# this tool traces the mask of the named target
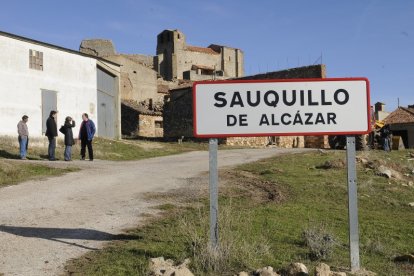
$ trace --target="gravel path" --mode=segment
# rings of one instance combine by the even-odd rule
[[[101,249],[104,243],[114,239],[114,235],[122,233],[122,230],[139,224],[144,215],[155,211],[150,208],[157,204],[143,199],[143,194],[150,192],[162,192],[182,187],[188,183],[187,179],[195,177],[201,173],[208,171],[208,152],[192,152],[184,154],[136,161],[117,162],[96,160],[92,162],[86,161],[73,161],[70,165],[84,168],[81,171],[70,173],[60,177],[25,182],[18,185],[0,188],[0,274],[11,275],[58,275],[63,272],[64,265],[67,260],[78,257],[90,250]],[[304,151],[304,149],[291,150],[281,149],[244,149],[240,150],[219,150],[219,167],[225,167],[254,161],[279,154]],[[60,167],[69,165],[67,163],[59,161],[50,164]]]

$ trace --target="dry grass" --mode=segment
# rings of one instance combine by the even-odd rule
[[[222,207],[219,211],[219,245],[216,247],[212,246],[209,239],[209,213],[206,207],[198,208],[196,212],[188,214],[180,219],[179,224],[179,228],[180,234],[186,237],[186,244],[190,246],[190,251],[192,255],[192,266],[196,271],[203,272],[207,274],[222,275],[226,272],[228,273],[234,267],[253,268],[259,265],[266,259],[271,257],[270,242],[263,236],[257,237],[253,239],[246,238],[245,233],[252,231],[253,219],[252,217],[240,214],[231,204]],[[242,232],[238,227],[243,224]]]

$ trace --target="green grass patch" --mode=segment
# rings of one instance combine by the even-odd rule
[[[97,137],[93,140],[94,158],[97,159],[118,161],[129,160],[137,160],[147,158],[170,155],[192,151],[201,150],[208,150],[208,144],[206,143],[184,142],[181,144],[170,142],[154,142],[139,140],[112,140]],[[0,159],[19,159],[19,149],[16,141],[9,137],[0,138]],[[29,142],[28,159],[37,160],[47,159],[47,143],[43,144],[38,142]],[[56,149],[56,157],[61,160],[63,160],[64,146],[62,141],[59,140]],[[80,159],[80,142],[78,141],[72,148],[72,155],[73,159]],[[230,147],[220,146],[221,149]]]
[[[11,185],[16,184],[20,182],[29,180],[34,179],[40,179],[44,177],[53,176],[57,176],[65,174],[63,173],[74,172],[80,169],[74,168],[52,168],[48,166],[37,164],[30,164],[23,162],[8,162],[0,159],[0,186]]]
[[[79,275],[146,275],[149,258],[162,256],[180,262],[189,256],[192,261],[191,268],[195,275],[233,275],[241,270],[251,271],[260,267],[271,265],[277,269],[285,267],[291,262],[304,262],[312,272],[316,264],[321,261],[328,263],[332,268],[349,268],[347,190],[345,168],[317,169],[328,160],[345,160],[345,151],[330,151],[324,154],[311,153],[281,156],[238,167],[237,172],[253,175],[260,181],[280,186],[284,194],[283,200],[277,202],[269,201],[258,201],[244,193],[236,194],[243,182],[243,177],[232,181],[237,184],[232,191],[220,192],[219,206],[221,255],[218,259],[208,251],[208,199],[201,199],[189,207],[174,208],[170,205],[163,206],[168,215],[161,219],[156,219],[145,226],[132,231],[129,234],[139,238],[114,243],[100,251],[93,252],[80,259],[74,261],[68,266],[68,270]],[[414,249],[414,209],[407,204],[414,201],[414,188],[406,185],[412,178],[413,161],[408,160],[407,151],[396,151],[389,154],[378,151],[359,153],[370,161],[377,162],[406,174],[402,180],[389,179],[376,175],[375,171],[358,163],[358,193],[361,266],[382,275],[414,275],[414,265],[397,265],[392,260],[394,256],[412,253]],[[321,242],[326,236],[333,240],[329,245],[329,254],[313,254],[310,244],[318,250],[327,246]],[[309,242],[309,237],[315,237],[313,243]]]

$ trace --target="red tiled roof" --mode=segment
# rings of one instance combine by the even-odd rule
[[[199,47],[195,46],[191,46],[187,45],[186,48],[187,50],[195,52],[199,52],[203,53],[210,54],[218,55],[219,53],[210,48]]]
[[[414,123],[414,108],[410,108],[400,107],[394,111],[384,120],[386,124],[399,124]]]

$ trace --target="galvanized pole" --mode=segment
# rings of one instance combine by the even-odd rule
[[[350,251],[351,271],[356,271],[360,269],[359,246],[359,233],[358,218],[357,195],[357,186],[356,163],[356,157],[355,136],[346,136],[347,160],[347,169],[348,191],[348,200],[349,222],[349,241]]]
[[[218,141],[216,138],[210,138],[209,141],[209,176],[210,198],[210,238],[211,246],[215,249],[218,245],[218,168],[217,163]]]

